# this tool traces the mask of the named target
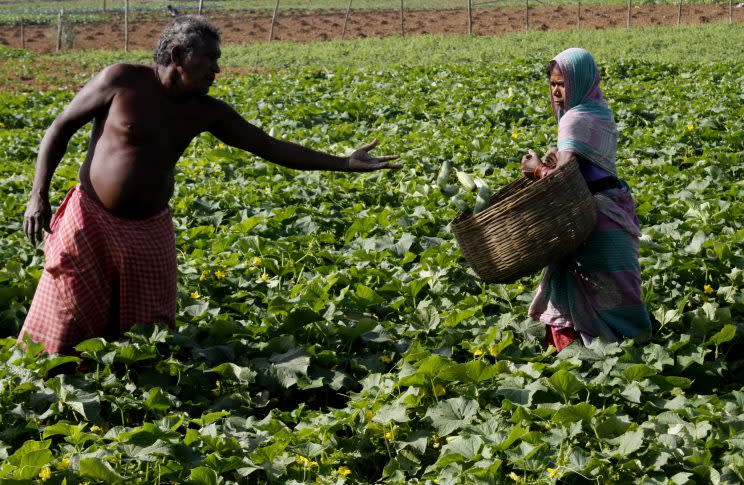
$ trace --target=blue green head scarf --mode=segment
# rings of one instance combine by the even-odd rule
[[[600,78],[599,72],[593,57],[588,51],[578,48],[571,48],[562,52],[552,59],[551,64],[559,69],[564,79],[564,110],[559,108],[551,93],[551,102],[558,125],[558,149],[571,151],[584,157],[599,167],[616,176],[617,172],[615,161],[617,142],[617,130],[613,115],[606,102],[599,86]]]

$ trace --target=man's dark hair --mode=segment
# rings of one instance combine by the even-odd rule
[[[167,66],[172,62],[171,51],[173,47],[178,47],[184,52],[189,55],[193,54],[195,50],[203,47],[205,38],[209,36],[220,42],[220,34],[216,27],[203,16],[186,15],[175,18],[164,30],[161,34],[154,52],[153,57],[156,64]]]

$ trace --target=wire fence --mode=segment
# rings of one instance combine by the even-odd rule
[[[309,15],[322,17],[315,30],[322,31],[320,38],[311,40],[348,39],[352,21],[375,23],[375,16],[385,16],[383,23],[390,24],[393,15],[395,26],[388,26],[387,34],[408,35],[419,33],[438,33],[436,24],[428,29],[421,19],[428,14],[434,24],[444,18],[429,14],[434,10],[412,8],[411,4],[421,6],[417,0],[395,0],[394,7],[370,9],[364,0],[339,0],[346,4],[341,9],[338,0],[334,4],[329,0],[306,0],[298,10],[296,0],[271,0],[272,8],[268,11],[266,0],[256,9],[240,8],[242,2],[207,2],[203,0],[181,1],[166,4],[162,1],[140,2],[132,6],[129,0],[100,0],[95,6],[92,1],[70,0],[67,9],[51,9],[50,2],[43,2],[35,9],[30,2],[21,10],[6,1],[0,2],[0,43],[21,48],[32,48],[41,43],[39,39],[54,35],[54,51],[79,48],[112,48],[112,37],[119,37],[119,49],[130,50],[130,34],[146,23],[165,24],[169,18],[189,13],[203,14],[221,20],[220,29],[242,30],[227,19],[252,18],[254,23],[269,24],[258,28],[264,35],[243,36],[243,40],[254,42],[279,40],[292,40],[292,29],[297,29],[296,19],[307,28]],[[547,30],[544,14],[548,12],[559,15],[563,28],[567,25],[575,28],[632,27],[640,19],[640,25],[692,23],[690,18],[685,19],[685,12],[704,7],[717,9],[716,19],[700,14],[700,22],[723,21],[731,24],[744,19],[744,3],[735,3],[731,0],[714,3],[692,3],[674,0],[651,3],[646,0],[629,0],[620,6],[616,1],[591,1],[573,0],[573,4],[558,0],[448,0],[447,12],[449,24],[456,26],[442,33],[491,35],[499,17],[507,18],[511,31]],[[90,34],[82,41],[76,38],[76,25],[109,25],[109,31],[97,44]],[[664,23],[652,15],[650,21],[641,16],[641,8],[663,11]],[[605,10],[597,16],[606,18],[604,24],[591,23],[590,11],[596,14],[599,8]],[[456,17],[464,20],[458,29]],[[416,17],[409,27],[409,15]],[[157,30],[150,25],[150,36]],[[58,0],[52,6],[66,3]],[[246,8],[254,2],[244,2]],[[617,19],[622,14],[622,23]],[[51,50],[47,41],[47,51]]]

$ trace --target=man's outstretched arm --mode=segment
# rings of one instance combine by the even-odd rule
[[[56,118],[45,132],[38,151],[35,176],[28,204],[24,216],[23,226],[25,235],[35,245],[42,240],[44,230],[50,233],[51,209],[49,198],[49,192],[52,176],[66,151],[69,141],[77,130],[93,119],[97,113],[108,105],[113,97],[115,83],[122,74],[123,66],[117,65],[103,70],[81,89],[60,115]]]
[[[388,162],[394,160],[398,156],[388,156],[374,157],[368,153],[377,145],[376,139],[360,148],[347,157],[338,157],[304,147],[294,143],[274,138],[255,126],[249,123],[232,108],[228,104],[218,100],[214,100],[216,113],[214,121],[208,131],[226,144],[251,152],[267,160],[293,169],[304,170],[325,170],[359,172],[400,168],[399,164],[392,164]]]

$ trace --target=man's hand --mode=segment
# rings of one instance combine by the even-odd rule
[[[34,246],[43,240],[43,231],[51,233],[50,225],[51,217],[51,206],[47,198],[40,195],[32,195],[27,206],[24,216],[23,226],[25,235]]]
[[[399,164],[391,164],[386,162],[399,158],[394,155],[389,156],[373,157],[369,153],[377,144],[377,140],[373,139],[369,144],[363,146],[352,153],[349,157],[347,167],[348,171],[357,172],[367,172],[382,169],[399,169],[403,166]]]

